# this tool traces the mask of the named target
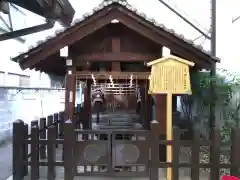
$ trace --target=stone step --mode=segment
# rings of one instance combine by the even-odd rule
[[[111,120],[107,119],[100,119],[99,122],[102,123],[106,123],[110,122],[111,124],[116,123],[122,124],[127,123],[135,123],[140,121],[137,119],[126,119],[128,120],[124,119],[109,119]],[[96,119],[92,119],[92,122],[96,122]]]
[[[137,119],[132,119],[118,118],[113,118],[111,119],[98,119],[102,122],[109,122],[107,121],[114,122],[130,122],[137,121]],[[93,118],[92,121],[96,121],[96,118]]]
[[[104,125],[102,123],[100,126],[99,124],[99,129],[129,129],[133,127],[133,125],[129,124],[131,125],[106,125],[108,124]]]

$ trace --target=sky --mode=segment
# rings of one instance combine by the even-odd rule
[[[221,63],[217,65],[217,67],[227,69],[234,72],[240,73],[240,60],[239,62],[240,52],[238,49],[238,42],[240,38],[238,31],[240,28],[240,20],[232,24],[232,18],[240,15],[239,9],[240,5],[240,0],[231,0],[231,4],[229,0],[217,0],[217,56],[222,59]],[[144,13],[150,18],[154,18],[157,22],[165,25],[167,29],[172,29],[176,32],[185,36],[185,38],[192,40],[201,35],[189,25],[163,5],[157,0],[128,0],[128,3],[140,11]],[[186,17],[204,32],[208,33],[210,28],[211,8],[211,0],[164,0]],[[54,30],[63,28],[57,23],[53,29],[30,35],[26,36],[26,44],[23,46],[15,48],[15,52],[9,52],[9,50],[5,52],[7,55],[11,54],[11,56],[17,55],[19,52],[23,52],[27,50],[29,46],[35,45],[38,40],[43,40],[48,36],[54,35]],[[101,0],[70,0],[76,11],[75,19],[81,18],[84,13],[91,12],[94,7],[98,6]],[[37,16],[31,13],[26,12],[27,16],[25,17],[15,17],[15,26],[30,26],[42,23],[44,22],[43,18]],[[204,49],[210,50],[210,41],[203,38],[200,38],[194,43],[203,45]],[[2,46],[1,42],[0,46]]]

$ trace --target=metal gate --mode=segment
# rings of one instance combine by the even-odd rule
[[[149,132],[145,130],[88,130],[77,130],[77,139],[75,151],[76,169],[76,176],[115,176],[136,177],[140,177],[149,176],[149,148],[148,144],[149,140]]]

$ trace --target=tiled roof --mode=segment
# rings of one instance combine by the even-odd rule
[[[127,0],[103,0],[97,7],[93,8],[93,10],[91,12],[83,14],[83,16],[79,19],[77,19],[73,21],[71,26],[67,28],[60,30],[55,31],[55,34],[52,36],[47,36],[47,38],[45,40],[37,41],[38,42],[34,45],[36,46],[30,46],[26,52],[24,54],[23,52],[19,53],[19,55],[11,59],[14,61],[18,61],[28,56],[28,53],[32,52],[36,50],[42,45],[48,41],[55,38],[59,35],[67,31],[74,26],[78,25],[80,23],[87,18],[97,12],[114,3],[117,3],[123,6],[134,13],[135,13],[143,18],[149,22],[153,25],[169,33],[185,42],[206,54],[210,56],[211,58],[211,55],[209,51],[204,50],[204,48],[200,45],[196,45],[192,40],[186,39],[183,35],[176,33],[173,29],[169,29],[164,26],[164,24],[159,24],[155,19],[149,18],[144,13],[140,12],[135,8],[128,3]],[[219,58],[215,57],[212,57],[214,60],[219,61]]]

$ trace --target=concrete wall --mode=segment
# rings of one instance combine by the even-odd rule
[[[27,92],[23,93],[15,91],[4,89],[0,89],[0,140],[5,138],[11,134],[12,126],[12,122],[18,119],[22,119],[24,122],[29,124],[32,120],[36,120],[40,118],[40,117],[44,117],[50,114],[64,110],[64,98],[65,91],[59,92],[31,92],[33,93]]]

